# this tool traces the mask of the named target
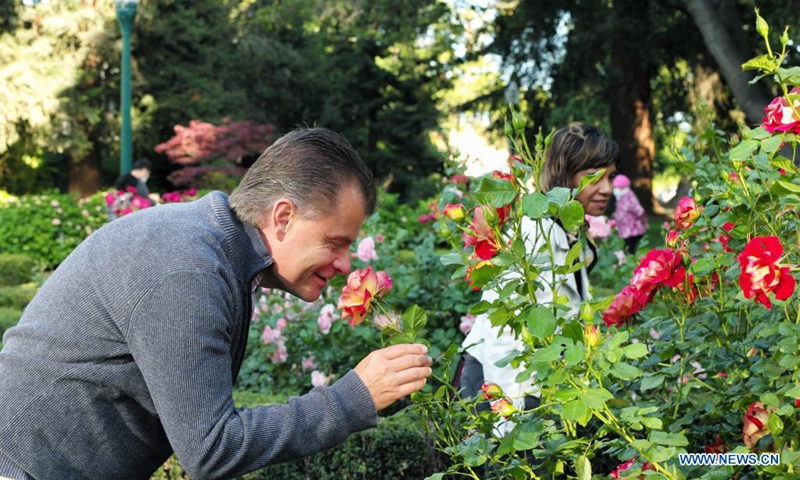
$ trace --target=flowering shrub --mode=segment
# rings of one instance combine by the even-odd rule
[[[798,68],[781,68],[789,38],[784,32],[781,53],[763,55],[743,65],[776,79],[783,94],[765,109],[764,125],[752,129],[744,127],[739,141],[731,143],[712,129],[681,152],[695,173],[694,195],[680,201],[664,245],[647,252],[616,295],[584,302],[573,316],[565,299],[555,294],[554,274],[576,271],[579,251],[571,252],[564,264],[552,264],[548,238],[523,238],[522,221],[540,225],[547,218],[558,219],[567,230],[577,232],[584,220],[581,205],[574,200],[577,190],[555,189],[547,193],[537,192],[537,179],[550,138],[538,135],[532,149],[521,135],[525,122],[514,111],[507,127],[523,163],[512,165],[513,182],[485,177],[464,203],[475,202],[464,224],[444,218],[457,251],[443,259],[460,266],[459,275],[469,274],[475,286],[499,293],[495,301],[480,301],[470,312],[488,314],[493,325],[508,327],[522,340],[523,349],[502,362],[521,366],[518,382],[531,379],[542,403],[532,409],[509,409],[495,397],[460,398],[452,387],[449,368],[436,373],[444,383],[436,392],[415,395],[420,414],[454,464],[443,474],[516,478],[609,475],[615,478],[777,478],[795,478],[800,464],[800,429],[797,424],[800,391],[800,305],[797,300],[796,279],[800,254],[800,176],[792,161],[780,153],[783,145],[794,155],[798,141],[797,90],[789,88],[800,84]],[[710,467],[679,465],[679,452],[781,453],[781,465],[757,467]],[[539,305],[533,291],[552,289],[554,301]],[[484,214],[512,203],[508,217]],[[490,249],[473,240],[465,246],[462,234],[489,242]],[[459,349],[455,344],[443,359],[447,366]],[[543,245],[539,251],[528,252],[525,244]],[[476,408],[481,402],[491,402],[489,411]],[[758,31],[767,36],[762,18]]]
[[[48,192],[38,195],[29,195],[9,198],[8,202],[0,206],[0,250],[4,253],[21,253],[32,257],[46,269],[55,268],[85,238],[108,221],[102,194],[97,194],[85,199],[77,200],[71,196],[54,192]]]
[[[151,204],[150,200],[142,197],[138,195],[135,188],[129,187],[125,190],[111,191],[105,194],[105,198],[106,204],[114,218],[126,215],[142,209],[149,208]]]

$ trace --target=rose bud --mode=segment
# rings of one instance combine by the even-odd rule
[[[497,400],[491,404],[491,411],[505,418],[507,418],[516,412],[516,408],[513,404],[510,399],[506,398],[502,398]]]
[[[485,399],[490,400],[498,399],[503,396],[502,390],[497,384],[489,382],[484,382],[481,388]]]

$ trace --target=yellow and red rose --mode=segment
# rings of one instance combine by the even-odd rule
[[[374,299],[381,296],[392,288],[392,280],[385,271],[372,272],[372,266],[362,269],[353,271],[347,278],[347,284],[343,287],[341,296],[338,303],[338,308],[343,309],[342,320],[349,320],[349,325],[358,325],[362,323],[366,315],[371,309],[371,304]]]
[[[759,440],[770,433],[768,421],[770,413],[776,411],[775,407],[765,407],[762,402],[753,402],[746,410],[743,420],[743,440],[746,446],[752,449],[756,445]]]

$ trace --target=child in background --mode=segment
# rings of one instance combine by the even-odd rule
[[[647,229],[647,218],[646,213],[635,195],[630,188],[630,180],[626,175],[618,174],[613,181],[613,192],[616,199],[616,204],[614,213],[614,217],[620,237],[624,240],[629,254],[634,254],[638,243],[640,241]]]

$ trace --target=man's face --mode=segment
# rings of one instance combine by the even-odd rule
[[[575,197],[583,206],[586,214],[594,216],[602,216],[613,192],[613,178],[616,172],[616,168],[614,164],[605,167],[605,172],[599,180],[587,186]],[[572,179],[574,188],[579,187],[581,180],[585,176],[595,173],[602,168],[592,168],[577,172]]]
[[[308,302],[317,300],[329,280],[336,274],[346,275],[350,269],[350,247],[355,241],[365,217],[364,202],[362,195],[354,184],[340,190],[336,205],[326,214],[310,213],[304,218],[290,200],[287,205],[276,204],[272,211],[272,219],[267,227],[262,228],[262,234],[267,240],[274,262],[271,268],[278,287]]]

